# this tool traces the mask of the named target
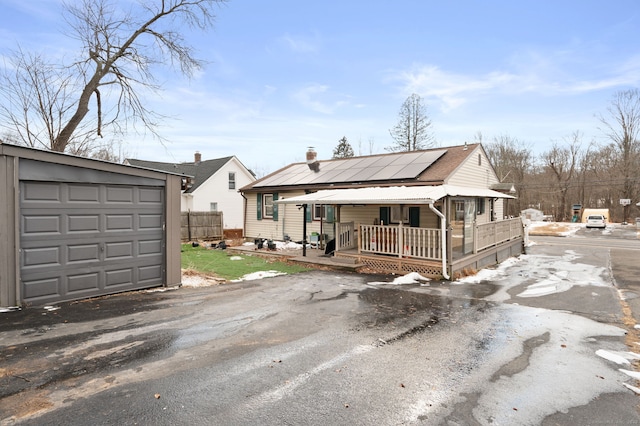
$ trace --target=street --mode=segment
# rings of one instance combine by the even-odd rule
[[[638,331],[635,327],[640,312],[639,241],[590,230],[568,238],[532,236],[526,255],[457,282],[391,284],[395,277],[321,271],[201,288],[183,288],[159,292],[138,292],[61,305],[59,310],[36,308],[0,314],[0,424],[75,424],[172,425],[179,424],[262,425],[370,425],[555,425],[640,424],[637,393]]]

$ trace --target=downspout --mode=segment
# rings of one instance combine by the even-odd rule
[[[441,240],[442,274],[445,279],[450,279],[450,276],[448,275],[447,268],[446,231],[446,222],[444,214],[437,210],[434,206],[433,200],[428,205],[431,210],[441,219]]]
[[[248,201],[243,192],[239,191],[238,191],[241,195],[243,199],[243,230],[242,234],[243,238],[246,238],[247,220],[247,203]]]

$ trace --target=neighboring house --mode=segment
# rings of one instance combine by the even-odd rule
[[[460,145],[427,150],[318,161],[313,151],[307,152],[307,163],[294,163],[240,189],[247,200],[245,214],[245,236],[250,238],[291,239],[295,241],[319,239],[335,249],[335,256],[348,257],[375,268],[391,271],[414,271],[445,278],[466,268],[481,268],[523,251],[521,219],[503,220],[504,200],[514,197],[491,188],[502,187],[481,144]]]
[[[238,190],[242,187],[248,185],[255,180],[255,176],[234,156],[202,161],[200,152],[195,152],[194,162],[182,163],[168,163],[131,159],[127,159],[125,163],[135,166],[181,174],[187,176],[193,177],[186,189],[182,191],[181,204],[181,211],[219,211],[223,213],[223,229],[243,229],[243,222],[244,200]]]

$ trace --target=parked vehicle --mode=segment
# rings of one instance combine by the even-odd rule
[[[590,215],[587,217],[586,226],[588,228],[606,228],[606,220],[604,215]]]

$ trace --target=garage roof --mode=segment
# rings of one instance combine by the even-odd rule
[[[479,197],[488,198],[503,198],[512,199],[516,197],[489,189],[466,187],[450,185],[439,185],[437,186],[413,186],[352,188],[348,189],[322,190],[308,194],[274,201],[281,204],[327,204],[331,205],[374,204],[429,204],[447,196]]]

